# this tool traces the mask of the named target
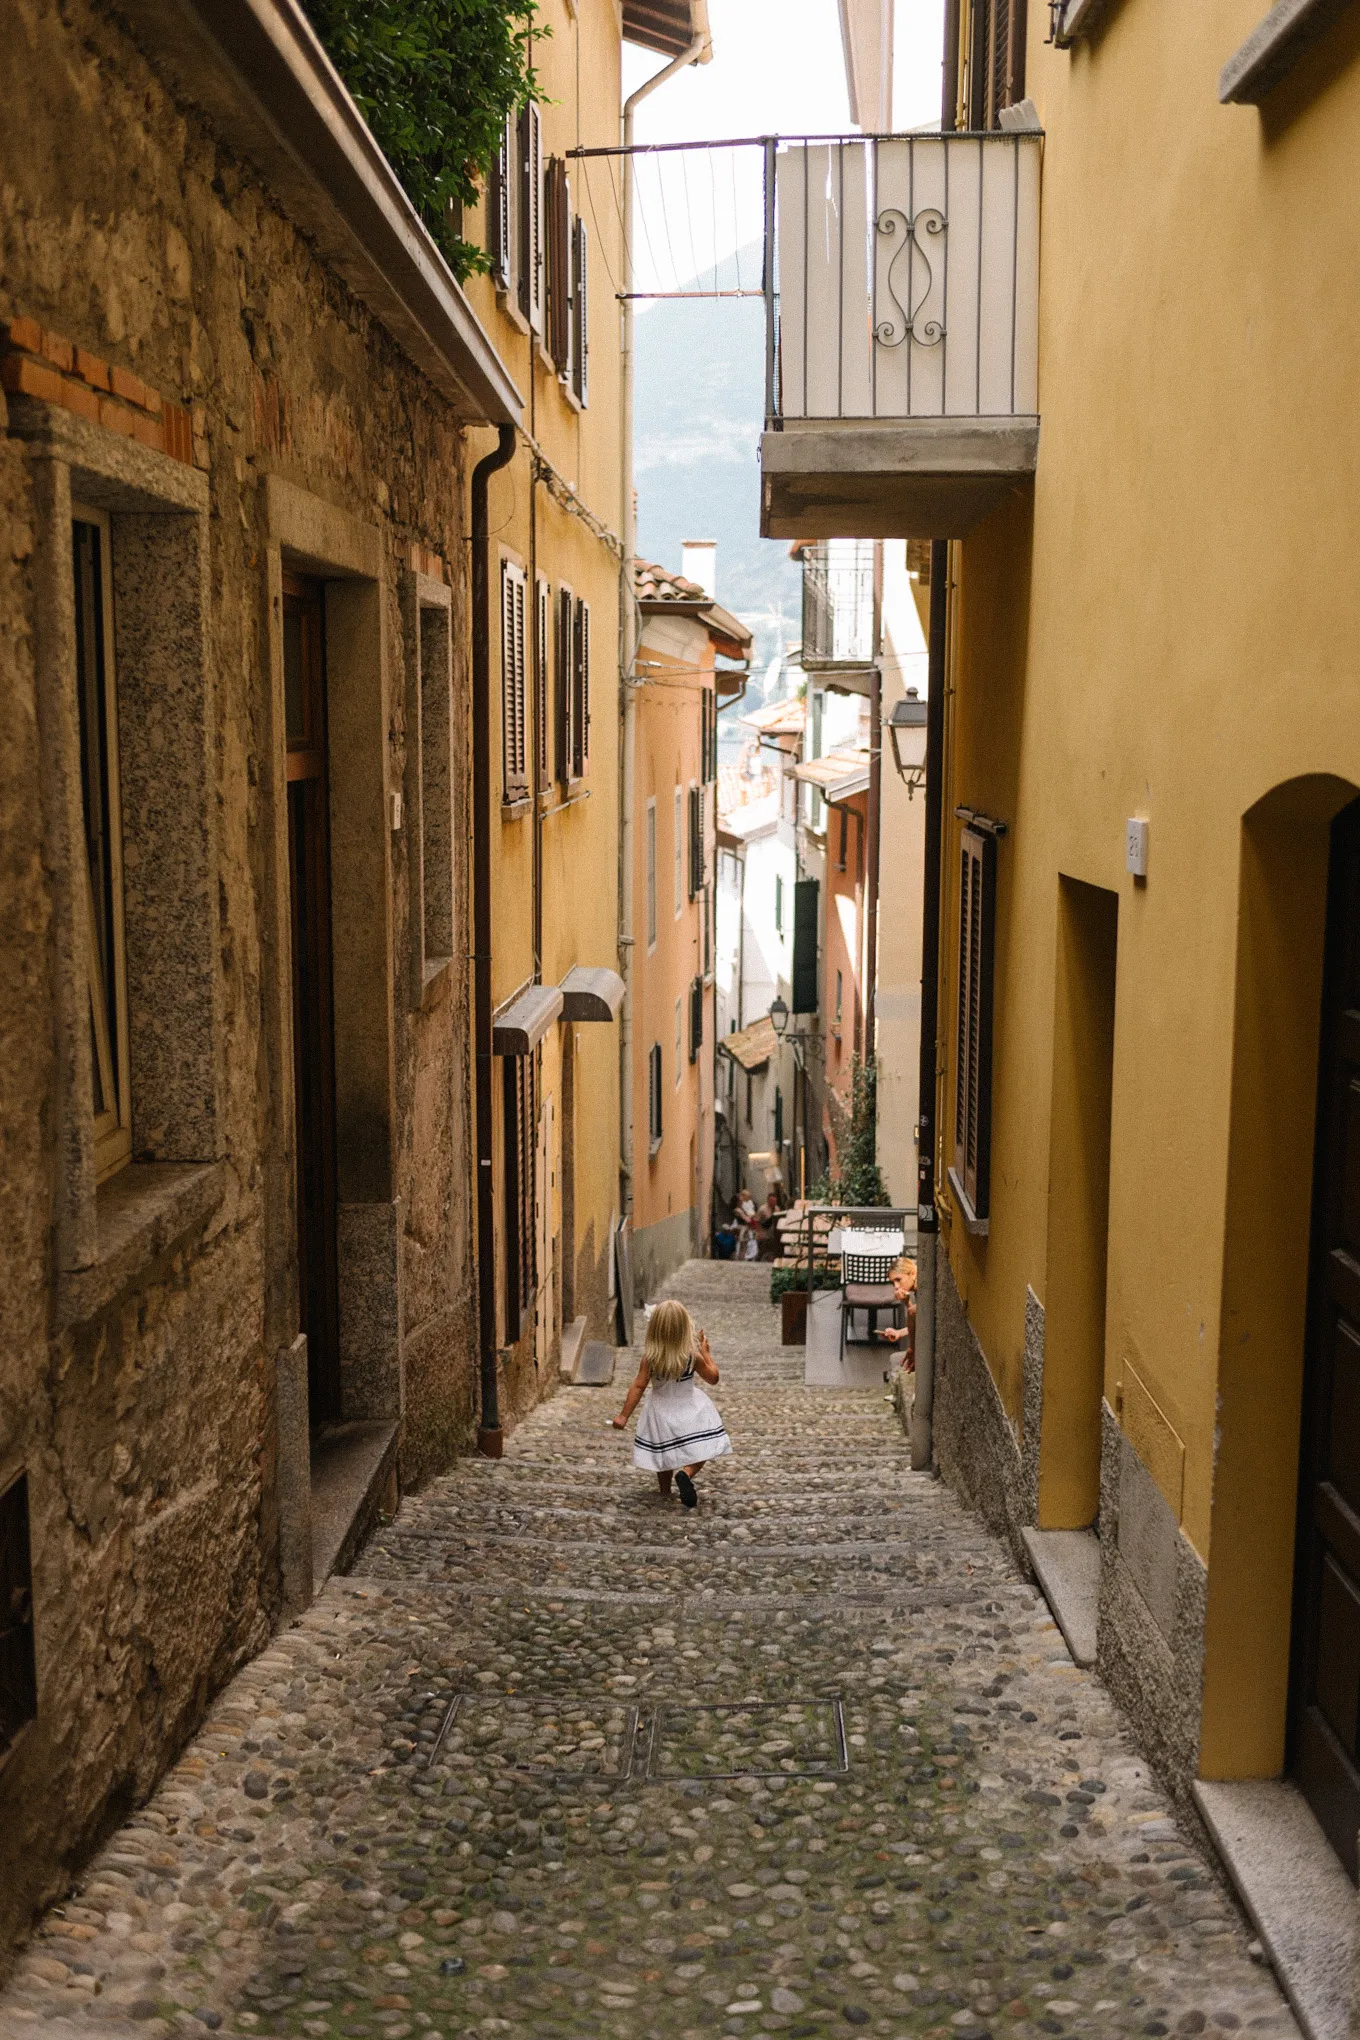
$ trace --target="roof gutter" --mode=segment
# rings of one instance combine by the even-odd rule
[[[123,10],[156,67],[167,70],[178,94],[207,114],[224,140],[256,168],[271,196],[450,403],[464,423],[519,424],[524,400],[296,0],[122,0]]]

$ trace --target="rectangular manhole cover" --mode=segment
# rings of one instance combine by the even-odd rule
[[[431,1755],[430,1768],[455,1770],[501,1768],[561,1777],[622,1779],[630,1771],[637,1728],[637,1708],[619,1701],[560,1701],[510,1695],[456,1695]]]
[[[643,1727],[646,1743],[645,1775],[650,1781],[843,1774],[850,1769],[841,1700],[835,1699],[780,1703],[719,1703],[688,1706],[664,1704],[655,1709]]]

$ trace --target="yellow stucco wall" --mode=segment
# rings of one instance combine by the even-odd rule
[[[618,968],[617,915],[619,554],[534,476],[528,435],[605,531],[618,536],[622,519],[619,316],[610,279],[620,273],[618,216],[608,198],[608,171],[595,166],[588,187],[580,162],[569,163],[572,211],[586,220],[590,236],[588,404],[582,410],[568,396],[543,348],[489,277],[470,277],[466,293],[525,399],[524,432],[511,463],[491,480],[493,997],[498,1006],[533,978],[533,814],[501,815],[499,558],[508,556],[527,571],[531,606],[535,575],[548,577],[553,598],[563,584],[590,604],[592,645],[590,771],[569,804],[555,777],[555,737],[549,715],[549,776],[539,790],[542,908],[539,977],[558,984],[574,963]],[[575,1027],[575,1163],[574,1300],[593,1337],[609,1337],[608,1258],[611,1223],[619,1205],[619,1045],[617,1024],[591,1023]],[[544,0],[533,55],[540,79],[543,161],[577,146],[610,146],[618,141],[621,65],[620,17],[612,0]],[[562,1219],[562,1027],[557,1025],[543,1043],[540,1096],[553,1099],[556,1157],[540,1192],[553,1202],[549,1233],[559,1237]],[[464,219],[467,238],[488,244],[484,205]],[[496,443],[491,431],[472,433],[469,467]],[[554,1309],[561,1314],[564,1270],[559,1270]]]
[[[1045,1299],[1059,877],[1067,874],[1119,896],[1104,1392],[1210,1573],[1204,1767],[1221,1776],[1266,1773],[1280,1766],[1295,1482],[1326,822],[1360,780],[1360,584],[1354,564],[1360,218],[1354,199],[1360,122],[1360,22],[1352,13],[1303,61],[1262,112],[1217,103],[1218,70],[1264,11],[1259,0],[1118,0],[1099,39],[1064,53],[1044,44],[1047,9],[1031,8],[1027,85],[1044,125],[1040,459],[1032,497],[1016,497],[954,549],[947,814],[964,801],[1009,823],[999,854],[991,1229],[984,1241],[949,1226],[950,1264],[1010,1416],[1020,1422],[1025,1285]],[[1271,814],[1277,891],[1260,890],[1247,816],[1273,789],[1314,774],[1331,777]],[[944,1160],[951,1159],[953,958],[942,986]],[[1272,1032],[1261,1017],[1268,983],[1256,956],[1304,987]],[[1138,884],[1124,871],[1125,820],[1150,819],[1150,875]],[[1275,934],[1243,960],[1240,919],[1255,896]],[[957,925],[954,823],[946,857],[945,950]],[[1253,1036],[1270,1039],[1275,1061],[1264,1074],[1241,1063]],[[1272,1079],[1279,1109],[1258,1105]]]

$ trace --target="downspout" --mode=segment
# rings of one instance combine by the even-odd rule
[[[914,1470],[928,1470],[932,1466],[938,1236],[935,1171],[937,1129],[939,960],[943,806],[944,734],[950,548],[947,540],[932,540],[928,654],[918,1132],[918,1255],[915,1393],[910,1431],[911,1464]],[[960,0],[945,0],[941,128],[945,133],[956,131],[959,66]]]
[[[879,540],[874,545],[873,594],[873,661],[870,682],[870,726],[865,927],[865,1061],[872,1072],[876,1061],[876,980],[878,945],[878,913],[881,824],[881,747],[882,719],[881,620],[883,571],[883,545]],[[876,1151],[876,1075],[871,1075],[871,1127]]]
[[[632,226],[634,185],[632,152],[636,108],[676,73],[712,54],[706,0],[693,0],[694,37],[687,49],[649,79],[625,100],[623,110],[623,207],[621,393],[621,530],[624,544],[620,578],[620,640],[621,714],[619,781],[618,959],[624,990],[619,1016],[620,1091],[620,1205],[623,1216],[632,1216],[634,1176],[633,1032],[634,864],[633,823],[636,755],[635,678],[638,626],[635,585],[636,513],[634,482],[634,330]]]
[[[473,927],[479,1346],[480,1356],[480,1418],[477,1447],[485,1457],[500,1458],[504,1446],[499,1412],[496,1310],[492,1106],[491,809],[490,782],[491,702],[490,691],[489,483],[491,475],[509,463],[517,445],[514,425],[501,424],[497,448],[476,465],[471,480],[471,582],[473,810]]]

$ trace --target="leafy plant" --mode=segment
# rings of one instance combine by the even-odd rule
[[[837,1141],[839,1172],[822,1179],[809,1194],[817,1201],[863,1208],[889,1206],[891,1200],[876,1159],[876,1099],[877,1065],[874,1060],[855,1057],[852,1062],[850,1108],[846,1115],[842,1106],[840,1137]]]
[[[793,1268],[777,1268],[771,1271],[770,1302],[776,1305],[785,1293],[794,1290],[803,1290],[808,1287],[806,1265]],[[815,1290],[835,1288],[840,1286],[840,1266],[820,1265],[813,1268],[811,1287]]]
[[[485,251],[461,237],[461,208],[472,205],[499,145],[505,119],[534,96],[537,82],[532,62],[532,40],[551,31],[535,25],[537,0],[302,0],[319,37],[426,226],[459,278],[490,266]]]

